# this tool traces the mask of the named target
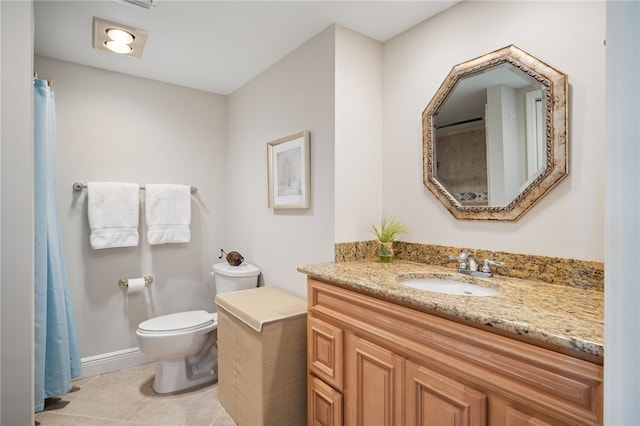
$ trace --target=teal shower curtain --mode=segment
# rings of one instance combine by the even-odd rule
[[[35,131],[35,293],[35,412],[43,411],[45,398],[62,395],[71,390],[71,379],[81,375],[81,367],[62,243],[58,211],[56,167],[55,113],[54,96],[46,80],[34,79]]]

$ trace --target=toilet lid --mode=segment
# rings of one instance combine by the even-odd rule
[[[218,263],[212,265],[213,272],[224,276],[233,277],[247,277],[258,276],[260,272],[259,268],[251,264],[247,263],[243,263],[237,266],[233,266],[226,262]]]
[[[165,315],[149,319],[139,324],[138,329],[147,332],[185,331],[194,330],[213,324],[216,320],[216,315],[207,312],[203,310],[196,310]]]

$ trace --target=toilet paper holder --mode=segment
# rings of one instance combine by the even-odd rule
[[[118,286],[122,289],[128,289],[129,285],[128,280],[129,282],[129,278],[121,278],[118,282]],[[152,275],[148,274],[143,276],[143,278],[145,282],[145,286],[147,287],[151,285],[154,279]]]

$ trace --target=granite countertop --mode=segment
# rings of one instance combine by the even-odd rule
[[[305,265],[298,267],[298,271],[319,279],[336,283],[350,289],[427,312],[455,318],[525,337],[527,341],[538,341],[545,347],[558,347],[602,363],[604,355],[604,292],[529,280],[496,276],[486,279],[478,279],[458,274],[454,269],[420,263],[396,260],[391,263],[382,263],[375,261],[361,260],[357,261]],[[400,284],[400,278],[417,278],[431,276],[448,277],[455,276],[467,281],[499,290],[501,295],[485,297],[474,297],[443,294],[414,289]]]

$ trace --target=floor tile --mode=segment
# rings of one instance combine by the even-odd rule
[[[60,398],[52,398],[47,400],[44,411],[35,415],[36,425],[49,426],[69,425],[98,426],[144,426],[148,425],[159,426],[235,426],[234,422],[218,401],[217,383],[170,394],[156,394],[152,388],[156,364],[152,363],[128,369],[74,381],[72,391]]]

